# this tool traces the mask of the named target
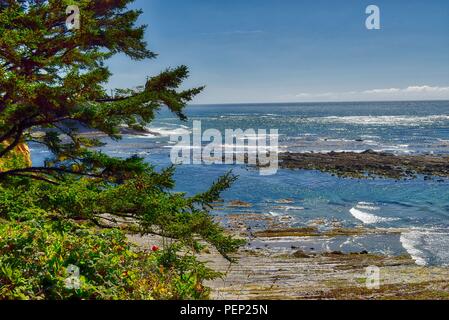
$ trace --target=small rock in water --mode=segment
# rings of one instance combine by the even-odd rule
[[[275,203],[282,204],[290,204],[294,203],[294,200],[292,199],[280,199],[282,200],[275,201]]]
[[[280,223],[281,222],[285,222],[283,223],[288,222],[289,222],[293,220],[293,217],[289,216],[283,216],[279,218]]]
[[[332,252],[331,253],[331,254],[336,255],[343,255],[343,252],[339,251],[334,251]]]
[[[326,221],[323,219],[317,219],[310,221],[308,224],[308,226],[317,227],[317,226],[321,226],[326,224]]]
[[[292,255],[293,257],[298,258],[309,258],[311,257],[304,252],[305,251],[299,250],[295,252]]]
[[[231,201],[228,205],[228,207],[236,207],[247,208],[252,207],[252,204],[242,201],[238,200],[237,200],[233,201]]]

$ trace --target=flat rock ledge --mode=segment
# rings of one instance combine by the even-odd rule
[[[422,300],[434,299],[449,300],[449,267],[426,267],[418,266],[409,255],[393,256],[384,256],[362,252],[348,253],[336,252],[306,253],[300,250],[276,251],[269,248],[255,248],[249,245],[240,250],[235,256],[237,263],[231,264],[216,251],[209,247],[198,257],[212,268],[223,273],[223,277],[206,283],[212,290],[211,299],[230,300],[373,300],[393,299]],[[289,230],[285,224],[269,216],[257,214],[242,214],[217,217],[230,233],[248,240],[248,245],[267,236],[315,237],[317,232],[314,228],[294,229]],[[141,248],[146,250],[155,244],[163,246],[164,240],[153,236],[134,236],[128,237]],[[331,237],[356,235],[373,232],[388,232],[384,230],[374,230],[358,228],[353,230],[338,228],[322,236]],[[368,289],[367,267],[378,267],[380,271],[380,287],[376,289]]]
[[[243,250],[238,255],[238,264],[231,265],[223,259],[216,255],[210,255],[203,258],[213,267],[225,273],[225,278],[208,283],[213,290],[211,299],[238,300],[295,300],[312,299],[327,300],[404,299],[420,300],[433,299],[449,299],[449,268],[425,267],[419,267],[407,256],[391,257],[366,254],[351,254],[331,253],[312,255],[293,254],[287,255]],[[367,282],[366,267],[375,266],[380,267],[380,289],[368,289]]]
[[[393,256],[376,255],[365,252],[346,253],[336,252],[307,253],[294,249],[283,252],[275,251],[268,248],[256,248],[249,245],[236,254],[237,264],[231,264],[214,251],[202,256],[201,259],[224,274],[223,278],[207,283],[212,289],[212,299],[236,300],[274,300],[278,299],[287,300],[321,299],[328,300],[355,300],[408,299],[415,300],[438,299],[449,299],[449,267],[422,267],[417,265],[409,255]],[[229,232],[247,239],[249,244],[265,237],[288,236],[293,237],[316,237],[315,228],[289,228],[275,218],[264,215],[244,215],[229,215],[218,219],[225,222]],[[376,233],[400,232],[402,230],[363,229],[365,228],[345,229],[337,228],[320,236],[334,237]],[[380,287],[376,289],[369,289],[367,275],[367,267],[378,267],[380,271]],[[268,229],[259,229],[257,225]]]
[[[380,177],[397,179],[414,178],[418,175],[422,175],[429,179],[432,177],[449,178],[449,155],[397,155],[389,153],[377,152],[370,150],[361,153],[347,152],[313,153],[281,153],[279,156],[279,167],[286,169],[293,169],[316,170],[327,172],[340,176],[357,178]]]

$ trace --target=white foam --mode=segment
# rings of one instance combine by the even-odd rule
[[[399,220],[396,218],[391,218],[381,217],[376,215],[372,213],[369,212],[372,211],[376,211],[380,210],[380,208],[375,206],[373,203],[363,202],[359,202],[356,207],[350,209],[350,213],[357,219],[361,221],[365,224],[374,224],[378,223]]]
[[[300,136],[288,139],[290,148],[300,148],[301,152],[312,152],[324,154],[332,152],[345,152],[362,153],[369,149],[378,152],[407,153],[413,152],[413,150],[409,144],[402,143],[394,144],[386,142],[382,142],[379,140],[366,140],[361,141],[350,139],[342,139],[322,137],[311,137]]]
[[[405,250],[407,251],[417,264],[423,266],[431,264],[432,260],[437,265],[449,266],[449,229],[429,229],[415,228],[401,234],[400,241]]]
[[[272,134],[274,133],[266,134],[261,134],[258,133],[254,134],[246,134],[241,136],[233,135],[234,138],[238,138],[239,141],[249,140],[264,141],[270,140],[273,139],[279,139],[281,135],[282,134]]]
[[[294,206],[283,206],[282,209],[286,210],[285,211],[295,210],[299,210],[301,211],[306,209],[304,207]]]
[[[381,210],[379,209],[381,208],[377,207],[367,204],[358,204],[357,207],[359,209],[373,210],[374,211]]]
[[[309,118],[308,120],[313,122],[326,123],[354,124],[365,125],[378,125],[389,126],[387,125],[396,126],[417,126],[425,124],[432,124],[438,122],[442,122],[449,121],[449,115],[441,115],[419,116],[414,116],[400,115],[398,116],[345,116],[339,117],[335,116],[323,117]]]
[[[373,224],[381,222],[383,220],[382,218],[372,214],[364,212],[355,208],[351,208],[353,209],[350,209],[350,213],[357,219],[361,221],[366,224]]]
[[[403,247],[410,255],[417,265],[424,266],[428,265],[427,264],[426,258],[424,252],[418,249],[417,247],[421,242],[421,236],[419,233],[413,232],[410,232],[406,233],[402,233],[400,239],[400,241]]]
[[[169,137],[173,135],[176,136],[188,135],[192,132],[190,130],[184,126],[180,126],[178,127],[173,128],[163,127],[150,127],[147,129],[151,132],[147,134],[146,133],[145,137],[155,137],[153,138],[162,137]]]
[[[255,154],[265,152],[271,152],[280,153],[287,148],[284,146],[255,146],[240,144],[233,145],[231,144],[216,144],[216,148],[222,150],[224,154],[244,154],[248,153],[251,154]],[[183,149],[188,150],[192,150],[203,149],[203,146],[183,146]],[[171,142],[170,145],[164,146],[164,148],[171,149],[177,142]]]

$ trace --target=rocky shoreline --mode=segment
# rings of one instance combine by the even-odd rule
[[[414,178],[418,175],[423,175],[427,180],[432,177],[449,178],[449,155],[397,155],[389,153],[377,152],[370,150],[361,153],[349,152],[309,153],[292,153],[288,152],[279,154],[279,166],[284,169],[294,169],[317,170],[331,173],[338,176],[358,178],[381,177],[397,179]]]
[[[212,290],[211,298],[232,300],[273,299],[418,299],[449,299],[449,267],[419,266],[408,253],[389,255],[366,251],[328,250],[312,245],[305,249],[303,243],[314,243],[323,239],[339,242],[337,247],[348,238],[364,236],[378,236],[381,242],[386,237],[399,237],[404,230],[396,229],[379,229],[359,227],[345,228],[338,224],[322,229],[318,220],[314,225],[293,228],[288,216],[275,217],[268,214],[251,214],[251,204],[238,200],[227,203],[217,203],[215,210],[227,212],[245,211],[249,213],[219,215],[216,219],[230,233],[246,240],[248,244],[235,255],[237,263],[231,264],[211,248],[201,254],[200,259],[214,269],[223,273],[223,278],[206,283]],[[449,155],[398,155],[368,150],[362,153],[347,152],[315,153],[279,153],[279,167],[285,169],[316,170],[343,177],[358,178],[414,179],[420,176],[427,180],[434,180],[445,183],[449,177]],[[376,289],[368,289],[367,267],[380,267],[380,287]],[[154,239],[147,240],[146,244],[155,243]],[[288,199],[284,199],[281,203],[291,203]],[[143,239],[132,239],[141,244]],[[271,243],[276,243],[278,247],[274,248]]]
[[[299,228],[289,228],[288,223],[281,218],[260,214],[229,214],[216,217],[217,222],[223,225],[230,234],[247,240],[247,245],[243,247],[234,256],[236,263],[231,263],[225,259],[215,250],[209,247],[199,255],[199,259],[215,270],[222,273],[223,277],[206,283],[212,290],[210,299],[231,300],[296,300],[300,299],[327,300],[385,300],[419,300],[436,299],[449,300],[449,267],[418,266],[409,254],[395,255],[384,255],[367,252],[348,252],[319,250],[306,251],[294,246],[288,246],[283,250],[273,248],[269,245],[261,245],[261,241],[281,238],[290,243],[300,240],[325,237],[329,239],[346,236],[369,234],[387,235],[401,232],[403,230],[387,229],[366,229],[362,227],[347,229],[336,227],[331,231],[320,233],[311,227]],[[154,236],[142,236],[135,235],[128,238],[142,248],[148,248],[155,244],[163,245],[162,239]],[[375,266],[380,269],[380,287],[372,289],[367,286],[368,281],[367,268]]]
[[[449,268],[441,267],[419,267],[408,254],[393,256],[374,254],[366,251],[345,253],[337,251],[306,252],[292,246],[280,251],[266,246],[257,246],[251,245],[265,238],[282,237],[293,242],[301,238],[320,237],[331,238],[372,233],[384,234],[400,232],[401,230],[368,229],[360,228],[349,229],[337,228],[321,234],[313,227],[299,228],[288,228],[285,223],[277,218],[266,215],[242,214],[238,215],[228,215],[217,218],[230,233],[246,239],[249,243],[235,256],[237,264],[230,264],[215,252],[210,252],[200,257],[212,267],[224,273],[223,279],[210,282],[213,299],[240,299],[244,300],[259,299],[449,299]],[[367,267],[380,267],[380,288],[370,290],[367,285]]]

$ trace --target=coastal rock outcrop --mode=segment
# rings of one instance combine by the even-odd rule
[[[0,172],[16,168],[24,168],[32,166],[31,156],[30,151],[28,145],[24,143],[20,143],[10,152],[4,157],[0,159]],[[4,148],[8,147],[9,143],[5,142],[0,144],[0,149],[4,149]]]
[[[331,173],[340,176],[358,178],[377,177],[381,177],[397,179],[414,178],[418,175],[433,177],[449,177],[449,156],[445,155],[399,155],[382,152],[376,152],[371,149],[361,153],[349,152],[309,153],[283,153],[279,155],[279,167],[286,169],[295,169],[316,170]]]

